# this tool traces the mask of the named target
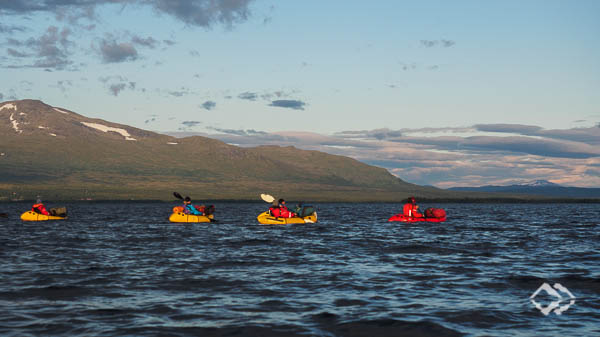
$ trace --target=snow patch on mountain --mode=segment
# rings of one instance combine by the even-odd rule
[[[85,126],[99,130],[103,132],[109,132],[109,131],[118,133],[123,136],[127,140],[131,140],[136,141],[137,139],[131,137],[131,135],[124,129],[111,127],[104,125],[96,123],[94,123],[80,122]]]
[[[54,137],[58,136],[57,135],[53,133],[50,133],[48,134]]]
[[[49,129],[47,127],[43,126],[38,126],[39,129]]]
[[[56,111],[64,114],[68,114],[69,113],[65,111],[58,108],[52,108]]]
[[[528,186],[535,187],[554,186],[560,186],[557,184],[553,183],[546,180],[537,180],[528,182],[522,183],[517,185],[520,186]]]
[[[11,103],[8,103],[6,104],[1,107],[0,106],[0,111],[4,109],[14,109],[15,111],[17,110],[17,106],[16,105]]]
[[[167,144],[172,145],[176,145],[179,143],[173,142],[167,142]]]
[[[19,124],[14,118],[14,113],[11,113],[10,118],[10,120],[12,124],[13,129],[18,133],[22,133],[22,130],[19,129]],[[16,110],[16,107],[15,108]]]

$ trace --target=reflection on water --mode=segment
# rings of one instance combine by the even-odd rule
[[[400,210],[400,204],[318,204],[319,223],[282,226],[258,226],[255,217],[267,207],[263,203],[217,203],[216,224],[170,224],[166,220],[173,205],[157,203],[78,203],[69,205],[70,219],[59,222],[22,223],[18,215],[30,206],[25,204],[0,204],[0,213],[9,213],[9,219],[0,219],[0,254],[3,263],[0,272],[0,335],[99,335],[287,335],[360,336],[434,335],[441,336],[468,335],[570,335],[591,336],[600,334],[600,205],[566,204],[542,205],[466,204],[425,205],[446,208],[448,222],[407,224],[386,222],[387,218]],[[541,313],[528,299],[542,283],[565,285],[577,298],[576,303],[560,315]],[[546,305],[555,299],[550,297],[535,300]]]

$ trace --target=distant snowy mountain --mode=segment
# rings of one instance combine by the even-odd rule
[[[499,186],[489,185],[477,187],[457,187],[449,188],[449,190],[456,191],[483,192],[517,194],[540,195],[559,198],[600,198],[600,188],[591,188],[569,187],[563,186],[544,180],[535,180],[528,182],[506,186]]]
[[[533,181],[527,182],[515,185],[518,186],[522,186],[539,187],[543,187],[554,186],[556,187],[561,185],[550,182],[546,180],[535,180]]]

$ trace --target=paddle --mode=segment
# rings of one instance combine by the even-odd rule
[[[173,192],[173,194],[177,199],[184,200],[184,198],[177,192]],[[211,222],[219,222],[215,219],[211,219],[210,217],[206,216],[209,220]],[[188,198],[190,197],[185,197]]]
[[[261,199],[266,202],[268,203],[272,203],[275,199],[274,197],[268,194],[261,194]]]

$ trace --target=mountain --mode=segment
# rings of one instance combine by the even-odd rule
[[[515,194],[536,195],[558,198],[588,198],[595,199],[600,198],[600,188],[591,188],[569,187],[562,186],[545,180],[537,180],[520,184],[505,186],[498,186],[490,185],[478,187],[455,187],[448,189],[453,191],[474,192],[503,193]]]
[[[313,151],[300,150],[293,147],[263,146],[252,148],[241,148],[216,140],[198,136],[177,138],[99,119],[89,118],[62,107],[54,107],[37,100],[20,100],[0,103],[0,200],[41,197],[45,199],[77,200],[82,199],[170,199],[173,190],[200,199],[231,199],[256,200],[261,192],[292,200],[383,201],[401,200],[410,195],[429,198],[444,197],[455,197],[456,193],[429,187],[423,187],[407,183],[390,174],[387,170],[365,164],[350,158]]]
[[[538,187],[559,187],[560,185],[550,182],[546,180],[536,180],[528,182],[527,182],[515,185],[517,186],[521,186]]]

